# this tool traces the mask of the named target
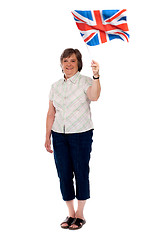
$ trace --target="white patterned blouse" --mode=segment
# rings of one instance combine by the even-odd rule
[[[78,133],[87,131],[91,129],[93,129],[93,122],[92,124],[90,105],[91,101],[88,98],[86,93],[88,88],[92,85],[92,79],[86,76],[80,74],[80,72],[78,72],[72,77],[67,79],[63,78],[56,82],[52,84],[49,96],[49,100],[52,101],[56,111],[55,116],[54,122],[52,128],[53,131],[60,133]]]

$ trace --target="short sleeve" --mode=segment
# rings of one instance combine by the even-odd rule
[[[49,95],[49,100],[52,101],[53,101],[54,97],[54,89],[52,84]]]
[[[92,86],[92,84],[93,80],[91,78],[87,77],[86,76],[84,87],[84,92],[86,93],[88,88],[91,86]]]

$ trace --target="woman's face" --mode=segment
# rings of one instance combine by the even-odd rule
[[[75,75],[78,71],[78,62],[77,58],[75,54],[72,54],[71,56],[67,58],[63,58],[62,63],[61,62],[62,69],[64,73],[66,78],[69,78]]]

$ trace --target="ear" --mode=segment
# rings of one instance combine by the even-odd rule
[[[63,68],[61,63],[60,66],[62,70],[63,74],[64,73]]]

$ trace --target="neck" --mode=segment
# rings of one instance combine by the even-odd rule
[[[72,77],[76,74],[78,73],[76,72],[75,74],[71,75],[68,75],[64,74],[64,78],[67,80],[67,79]]]

